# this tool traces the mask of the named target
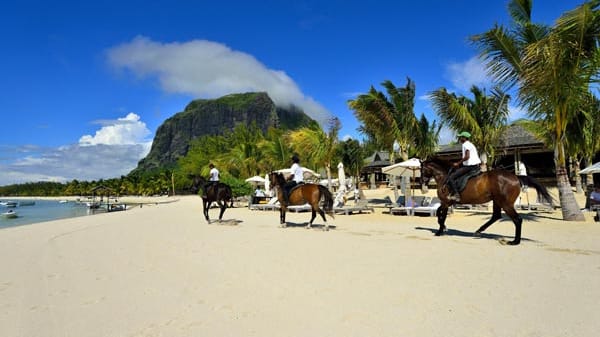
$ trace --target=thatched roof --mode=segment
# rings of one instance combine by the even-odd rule
[[[524,150],[551,151],[544,143],[541,139],[537,138],[534,134],[530,132],[520,125],[513,124],[508,127],[499,140],[499,145],[495,147],[499,151],[509,151],[518,149],[522,151]],[[453,154],[461,151],[461,144],[449,144],[447,145],[442,145],[437,153],[439,155]]]

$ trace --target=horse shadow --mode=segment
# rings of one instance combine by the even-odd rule
[[[305,222],[299,223],[286,221],[285,227],[304,228],[308,227],[309,222]],[[325,224],[317,224],[313,223],[311,226],[311,229],[323,229],[325,228]],[[332,224],[328,224],[329,229],[336,228],[336,226]]]
[[[464,237],[469,237],[477,239],[489,239],[498,241],[502,242],[506,240],[507,236],[503,235],[488,233],[484,232],[477,235],[473,232],[469,232],[456,229],[449,229],[449,227],[443,235],[451,236]],[[422,230],[429,231],[434,234],[438,231],[439,228],[415,227],[416,230]],[[527,238],[522,238],[522,240],[527,241],[535,241]]]
[[[211,224],[226,225],[232,226],[236,226],[243,222],[242,220],[234,219],[221,219],[223,220],[216,219],[212,219],[207,223]]]

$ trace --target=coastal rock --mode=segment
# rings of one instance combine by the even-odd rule
[[[221,135],[228,131],[233,130],[235,126],[241,123],[248,125],[255,124],[265,133],[270,126],[285,129],[295,129],[315,122],[297,107],[282,108],[276,106],[266,92],[253,93],[230,94],[216,99],[197,99],[188,104],[182,112],[177,113],[168,119],[158,128],[149,154],[139,162],[134,172],[147,171],[173,166],[179,158],[186,155],[191,141],[205,135]]]

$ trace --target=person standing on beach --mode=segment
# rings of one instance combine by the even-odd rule
[[[303,170],[299,163],[300,159],[295,153],[292,157],[292,165],[290,169],[291,171],[291,175],[289,178],[288,182],[284,185],[284,189],[285,193],[284,194],[286,202],[289,202],[289,193],[293,187],[303,182]]]
[[[456,183],[459,178],[471,171],[478,169],[481,163],[476,147],[469,141],[472,135],[468,132],[464,131],[458,135],[460,143],[462,144],[462,159],[453,163],[454,171],[450,173],[448,177],[449,199],[459,202],[460,200],[460,193],[457,189]]]
[[[206,198],[207,196],[208,189],[218,184],[219,180],[219,172],[217,168],[215,168],[214,164],[210,162],[209,167],[209,169],[210,167],[208,183],[205,184],[203,193],[202,198]]]

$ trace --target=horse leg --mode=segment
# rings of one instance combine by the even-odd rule
[[[280,209],[280,223],[281,227],[286,227],[285,216],[285,212],[284,207],[283,205]]]
[[[314,208],[311,208],[311,218],[309,223],[306,228],[309,229],[311,228],[313,222],[316,217],[316,212]]]
[[[513,207],[508,207],[504,209],[506,214],[512,219],[515,226],[515,236],[513,241],[510,241],[506,243],[509,245],[516,245],[520,244],[521,238],[522,221],[523,221],[521,217],[516,211]]]
[[[222,200],[217,200],[217,203],[220,209],[219,220],[219,222],[221,222],[223,214],[224,214],[225,210],[227,207],[226,203],[221,201]]]
[[[474,234],[475,236],[480,237],[482,232],[486,230],[489,226],[498,220],[501,219],[501,207],[495,202],[493,202],[493,213],[491,218],[477,230]]]
[[[438,220],[439,228],[437,232],[434,235],[439,236],[443,235],[446,230],[445,222],[446,220],[448,210],[448,206],[444,205],[442,205],[437,209],[436,213]]]
[[[204,199],[203,200],[203,211],[206,221],[210,224],[209,216],[208,212],[208,208],[210,204],[209,202]]]
[[[318,211],[322,218],[324,222],[324,230],[327,231],[329,230],[329,225],[328,225],[326,217],[324,212],[321,208],[317,208]]]

